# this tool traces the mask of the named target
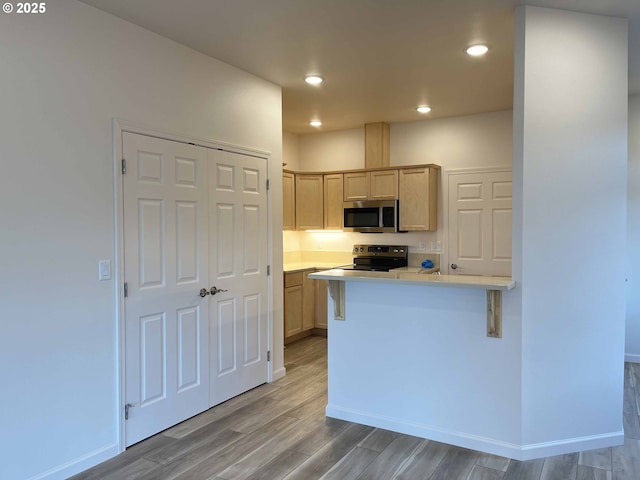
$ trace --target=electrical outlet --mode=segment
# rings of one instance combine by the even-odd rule
[[[425,241],[421,241],[418,243],[418,247],[417,250],[420,251],[426,251],[426,243]]]
[[[435,251],[440,252],[442,248],[441,244],[441,240],[440,242],[439,240],[435,242]]]

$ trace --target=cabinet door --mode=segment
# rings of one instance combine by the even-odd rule
[[[295,230],[295,185],[294,174],[289,172],[283,172],[283,230]]]
[[[316,315],[315,328],[322,328],[326,329],[328,326],[328,307],[327,303],[328,299],[327,280],[316,280]]]
[[[379,171],[374,171],[370,172],[371,181],[370,194],[370,198],[373,200],[393,200],[398,199],[398,170],[381,170]]]
[[[284,334],[285,338],[295,335],[302,332],[302,322],[303,314],[302,310],[303,300],[303,285],[298,285],[296,286],[288,287],[284,289]]]
[[[335,229],[340,230],[343,226],[343,174],[331,174],[329,175],[324,175],[324,229]]]
[[[307,331],[314,328],[315,322],[315,280],[308,278],[309,274],[314,272],[314,270],[310,270],[305,272],[304,273],[303,285],[302,312],[302,331]]]
[[[324,229],[323,210],[324,206],[323,197],[323,175],[317,175],[295,174],[295,199],[296,211],[295,220],[297,230],[320,229]]]
[[[437,169],[427,167],[399,169],[399,206],[400,210],[399,229],[407,231],[435,231],[437,227]]]
[[[367,200],[369,199],[370,185],[370,179],[369,172],[364,171],[362,172],[352,172],[343,174],[344,182],[344,201],[356,201]]]

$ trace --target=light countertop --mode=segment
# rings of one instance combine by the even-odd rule
[[[305,270],[314,269],[332,269],[339,266],[344,265],[339,263],[313,262],[291,262],[283,264],[283,273],[291,273]]]
[[[406,267],[386,272],[356,271],[335,269],[313,273],[309,277],[314,279],[335,280],[349,282],[358,282],[391,283],[448,287],[471,288],[490,290],[511,290],[516,286],[515,281],[509,277],[478,276],[466,275],[436,275],[425,273],[418,273],[420,267]]]

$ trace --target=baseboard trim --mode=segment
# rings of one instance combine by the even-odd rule
[[[520,445],[484,437],[428,425],[417,424],[394,418],[380,416],[358,411],[329,404],[326,408],[326,416],[362,424],[428,439],[522,461],[580,451],[620,445],[624,444],[624,432],[620,431],[591,436],[580,437],[536,444]]]
[[[625,362],[636,363],[640,363],[640,355],[638,354],[625,354]]]
[[[278,369],[273,371],[272,376],[271,382],[273,382],[277,380],[286,376],[286,367],[282,367]]]
[[[117,444],[113,444],[102,447],[77,458],[32,477],[28,480],[63,480],[99,464],[117,455],[119,452]]]

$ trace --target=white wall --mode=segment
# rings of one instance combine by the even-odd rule
[[[291,170],[299,170],[299,135],[285,131],[283,134],[283,152],[282,161],[287,164],[284,168]]]
[[[610,444],[622,440],[623,357],[624,353],[627,136],[627,20],[533,7],[519,7],[516,11],[516,26],[514,106],[514,241],[513,274],[522,298],[522,443],[527,446],[557,441],[560,450],[580,438],[593,439]]]
[[[448,169],[493,166],[511,166],[512,158],[512,110],[493,112],[473,115],[391,124],[391,165],[405,165],[433,163],[442,166],[443,170]]]
[[[626,358],[631,361],[640,362],[640,95],[636,95],[629,98],[629,152],[627,206],[627,244],[628,254],[626,300]]]
[[[59,0],[48,4],[45,15],[0,15],[0,64],[4,65],[0,81],[0,157],[3,163],[0,178],[0,320],[0,376],[3,386],[0,402],[0,478],[21,479],[41,475],[60,479],[116,453],[118,438],[115,287],[113,281],[98,282],[97,260],[114,259],[114,205],[112,119],[116,117],[159,130],[206,139],[218,140],[271,152],[271,194],[272,226],[274,319],[281,339],[282,307],[281,163],[282,159],[281,91],[278,87],[74,0]],[[282,364],[282,347],[274,350],[276,367]]]
[[[364,127],[360,128],[323,133],[299,135],[299,170],[304,171],[321,171],[342,170],[364,168]]]

